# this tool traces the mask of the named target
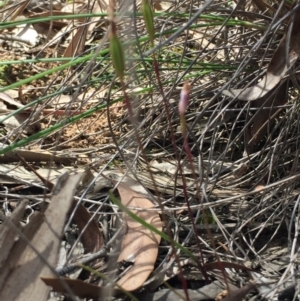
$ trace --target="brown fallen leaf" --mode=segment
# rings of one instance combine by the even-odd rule
[[[133,291],[141,287],[147,279],[151,272],[153,271],[155,262],[158,254],[158,248],[161,238],[160,236],[152,232],[124,213],[123,216],[127,226],[128,231],[123,240],[121,248],[121,252],[118,259],[118,262],[125,261],[134,262],[134,263],[130,270],[118,281],[118,285],[122,286],[126,291]],[[148,209],[153,207],[152,202],[145,197],[137,193],[125,185],[120,183],[117,188],[123,205],[127,207],[142,208]],[[132,212],[145,221],[153,226],[160,231],[162,230],[162,223],[158,213],[153,211],[142,211],[132,210]]]
[[[288,80],[286,82],[270,93],[269,93],[262,98],[258,100],[253,101],[252,107],[256,107],[258,108],[263,104],[264,107],[269,107],[269,109],[262,109],[257,112],[253,118],[251,123],[247,127],[245,131],[245,142],[247,153],[252,153],[254,149],[264,136],[267,132],[269,128],[270,130],[275,121],[276,116],[283,110],[279,108],[277,108],[286,104],[288,100]]]
[[[215,269],[221,270],[227,268],[232,268],[238,270],[238,269],[250,271],[252,271],[254,270],[243,265],[230,262],[218,261],[220,262],[215,262],[204,264],[203,266],[207,271]]]
[[[54,20],[50,21],[40,22],[32,24],[33,27],[39,35],[42,35],[47,36],[48,39],[52,39],[58,31],[68,25],[68,22],[65,20]],[[30,13],[27,19],[45,18],[53,16],[68,15],[73,15],[71,14],[54,10],[50,10],[52,11],[48,11],[37,13]]]
[[[157,11],[163,10],[163,9],[160,2],[162,1],[155,1],[154,0],[153,5],[154,10],[159,10]]]
[[[68,293],[68,290],[66,288],[66,284],[74,294],[75,295],[81,298],[96,299],[98,299],[102,297],[106,297],[111,296],[113,289],[113,287],[104,287],[104,288],[88,283],[84,282],[81,280],[65,278],[51,278],[43,277],[41,278],[45,283],[45,284],[52,287],[53,291],[63,293]]]
[[[290,47],[285,47],[288,41],[286,35],[284,35],[270,62],[268,66],[266,75],[262,79],[259,83],[251,87],[243,89],[238,89],[224,90],[223,94],[230,97],[236,98],[240,100],[251,101],[261,98],[274,89],[286,74],[289,68],[294,65],[299,55],[300,49],[300,33],[299,29],[300,25],[300,9],[297,9],[295,13],[294,22],[290,23],[290,25],[292,28],[290,39]],[[285,51],[289,48],[288,53]]]
[[[76,187],[82,178],[83,173],[73,175],[65,174],[61,176],[53,190],[51,202],[45,213],[36,212],[31,218],[29,223],[17,233],[20,237],[14,244],[6,261],[8,263],[0,274],[0,300],[12,300],[16,301],[31,300],[37,300],[42,301],[48,299],[49,289],[40,279],[41,276],[48,277],[53,276],[53,268],[57,264],[60,247],[60,242],[63,232],[66,217],[72,203]]]
[[[266,12],[266,14],[270,16],[271,15],[270,11],[271,12],[274,14],[276,11],[277,10],[270,5],[262,0],[253,0],[253,2],[257,7],[259,9],[262,11]]]
[[[0,265],[1,271],[4,267],[4,264],[11,251],[11,249],[13,246],[17,237],[15,230],[10,227],[10,224],[6,219],[0,229]],[[12,213],[10,217],[9,218],[10,222],[16,226],[18,228],[20,228],[20,224],[19,224],[22,218],[29,200],[23,200]]]
[[[91,18],[86,18],[84,22],[84,26],[82,25],[78,28],[66,50],[64,54],[64,57],[73,57],[81,53],[84,49],[86,40],[90,35],[97,23],[100,19],[100,17],[93,17]],[[94,14],[100,13],[104,11],[106,11],[108,5],[105,1],[101,0],[102,1],[95,1],[94,4],[93,8],[91,13]]]
[[[81,241],[84,247],[85,251],[85,253],[93,253],[98,251],[103,247],[104,243],[102,234],[95,220],[91,219],[91,215],[84,206],[80,204],[76,210],[75,214],[74,215],[73,220],[77,225],[80,233],[85,229],[81,237]],[[73,211],[77,203],[78,202],[74,202],[73,208],[72,211]],[[85,226],[88,225],[87,227]]]
[[[13,14],[10,16],[9,21],[13,21],[14,20],[19,16],[20,16],[26,7],[27,5],[30,1],[31,0],[27,0],[22,3],[21,4],[13,13]]]
[[[75,295],[81,298],[101,299],[112,295],[113,289],[112,287],[101,287],[88,283],[84,282],[80,280],[64,278],[41,278],[45,283],[53,288],[53,291],[63,293],[69,293],[66,289],[66,285],[70,288]],[[195,290],[188,289],[188,293],[191,301],[195,301],[212,299],[218,294],[222,292],[223,285],[218,281],[214,281],[214,282],[199,289]],[[184,290],[176,290],[172,291],[168,289],[164,289],[158,291],[154,293],[146,292],[141,293],[137,296],[138,300],[149,301],[162,301],[185,300],[179,298],[179,295],[185,296]],[[117,294],[120,292],[115,288],[114,292]]]
[[[71,41],[68,46],[66,50],[65,49],[64,57],[73,57],[81,53],[84,49],[86,40],[87,32],[87,26],[80,26],[76,31],[76,32],[72,37]],[[88,23],[89,22],[87,18],[85,22],[86,23]]]
[[[252,190],[257,191],[258,191],[258,192],[264,189],[266,186],[262,185],[258,185]]]
[[[22,163],[30,170],[44,183],[45,187],[51,191],[53,190],[54,186],[54,184],[50,181],[42,176],[29,164],[27,162],[25,159],[17,154],[17,155]]]

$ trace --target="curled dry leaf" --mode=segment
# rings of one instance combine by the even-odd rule
[[[246,149],[248,153],[252,153],[255,148],[264,136],[267,133],[268,129],[272,129],[272,125],[274,124],[276,116],[283,110],[279,107],[286,104],[288,100],[288,81],[284,82],[274,90],[266,95],[261,99],[253,101],[253,107],[258,108],[262,106],[269,109],[261,109],[256,112],[251,123],[247,127],[245,131],[245,141]]]
[[[123,240],[121,248],[121,252],[117,262],[126,261],[134,262],[134,264],[128,272],[118,281],[118,285],[122,286],[126,291],[133,291],[141,287],[147,279],[151,272],[153,271],[158,252],[158,248],[161,238],[160,236],[152,232],[124,213],[124,219],[127,225],[127,233]],[[132,190],[123,184],[119,184],[117,188],[120,195],[122,204],[127,207],[140,208],[148,209],[153,207],[153,204],[148,199]],[[154,211],[142,211],[132,210],[133,213],[160,231],[162,230],[162,223],[158,213]]]
[[[83,51],[86,41],[87,30],[86,27],[82,26],[78,28],[76,32],[72,37],[71,41],[66,50],[64,54],[64,57],[73,57],[79,54]]]
[[[99,297],[111,296],[113,289],[112,287],[104,287],[104,288],[94,285],[90,283],[87,283],[81,280],[64,278],[51,278],[43,277],[41,278],[45,283],[45,284],[52,287],[54,292],[67,293],[69,291],[65,288],[69,288],[73,293],[75,295],[81,298],[95,299],[99,299]]]
[[[261,98],[269,92],[274,89],[286,74],[288,70],[296,61],[299,55],[300,47],[300,33],[299,29],[300,23],[300,9],[296,9],[295,16],[293,22],[289,24],[292,28],[290,39],[290,47],[285,46],[288,41],[286,35],[284,35],[269,64],[266,75],[262,79],[259,83],[251,87],[244,89],[238,89],[224,90],[223,94],[230,97],[235,97],[240,100],[251,101]],[[287,52],[288,47],[289,48],[288,53]]]
[[[87,37],[89,39],[91,34],[97,23],[100,19],[100,17],[94,17],[90,18],[86,18],[85,22],[86,26],[81,26],[77,29],[76,34],[72,37],[71,41],[66,50],[64,54],[64,57],[73,57],[78,54],[80,54],[83,50],[85,46],[86,41]],[[107,10],[108,5],[105,1],[101,0],[99,1],[95,1],[94,4],[92,11],[92,14],[95,14],[100,13]]]
[[[73,218],[74,222],[77,224],[80,233],[85,229],[81,237],[81,241],[84,247],[85,251],[85,253],[93,253],[99,251],[104,244],[103,237],[101,232],[98,226],[96,221],[94,219],[93,220],[91,215],[87,210],[81,203],[76,210],[76,211]],[[76,202],[74,202],[73,209],[75,208],[76,204]]]
[[[263,137],[272,126],[276,118],[282,109],[278,107],[285,105],[287,102],[288,81],[287,81],[274,90],[274,88],[278,85],[289,69],[295,62],[299,56],[300,48],[300,32],[298,29],[300,25],[300,10],[297,9],[293,21],[290,25],[292,27],[289,50],[288,54],[286,44],[288,40],[285,35],[282,39],[277,49],[274,54],[268,67],[267,73],[261,81],[261,82],[254,86],[244,89],[235,89],[228,91],[224,91],[225,95],[238,98],[239,100],[253,101],[253,107],[259,108],[263,106],[255,115],[245,130],[245,140],[246,150],[248,154],[252,153]]]

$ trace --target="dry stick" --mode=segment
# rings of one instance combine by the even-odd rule
[[[27,163],[25,159],[16,152],[15,154],[16,154],[25,166],[26,167],[30,169],[43,183],[47,189],[49,189],[50,193],[53,190],[54,186],[54,184],[53,183],[42,176],[29,164]]]

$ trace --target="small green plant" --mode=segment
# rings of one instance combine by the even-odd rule
[[[9,65],[0,65],[0,86],[5,86],[10,83],[9,79],[9,75],[11,70],[11,66]]]
[[[202,215],[198,218],[197,223],[197,224],[202,225],[207,225],[216,224],[216,222],[214,218],[210,212],[206,210],[204,210]]]

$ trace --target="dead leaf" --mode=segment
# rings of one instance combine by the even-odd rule
[[[9,105],[14,106],[18,108],[24,108],[24,104],[23,106],[20,102],[14,100],[8,93],[0,92],[0,99],[2,100]],[[11,94],[12,92],[14,90],[11,90]]]
[[[130,270],[118,281],[118,285],[122,286],[126,291],[133,291],[141,287],[147,279],[151,272],[153,271],[158,252],[158,248],[161,238],[160,236],[152,232],[124,213],[123,216],[126,223],[128,231],[123,240],[121,248],[121,252],[118,259],[118,262],[125,261],[134,262],[134,263]],[[132,190],[125,185],[120,183],[117,188],[123,205],[127,207],[142,208],[148,209],[153,207],[153,204],[148,199]],[[153,226],[160,231],[162,230],[162,223],[158,213],[153,211],[142,211],[132,210],[132,212],[145,221]]]
[[[80,26],[77,30],[75,34],[72,38],[66,50],[65,49],[64,57],[73,57],[79,54],[84,50],[86,39],[87,34],[87,30],[86,26]]]
[[[88,283],[81,281],[82,280],[63,278],[52,278],[42,277],[41,279],[48,285],[52,287],[54,292],[67,293],[69,292],[66,289],[66,285],[69,287],[74,294],[75,295],[81,298],[94,299],[98,299],[102,296],[106,296],[106,297],[111,295],[113,290],[113,287],[104,287],[104,288]]]
[[[228,268],[239,269],[249,271],[253,271],[253,269],[251,269],[243,265],[230,262],[218,261],[220,262],[216,262],[208,263],[203,265],[203,268],[208,271],[209,270],[217,269],[220,270],[225,270],[223,269]]]
[[[153,7],[155,11],[167,11],[172,6],[172,2],[170,1],[164,1],[156,0],[154,1],[153,2]]]
[[[234,177],[236,178],[240,178],[244,175],[245,175],[249,168],[248,164],[244,163],[240,163],[238,167],[234,170]]]
[[[1,250],[0,255],[0,268],[3,269],[3,265],[5,262],[11,251],[11,249],[14,244],[17,237],[15,230],[10,227],[10,223],[7,222],[9,221],[4,221],[4,222],[0,229],[0,246]],[[16,226],[18,228],[20,228],[20,224],[19,224],[22,218],[29,200],[23,200],[12,213],[10,217],[9,218],[10,222]]]
[[[103,237],[95,220],[91,219],[91,215],[87,210],[81,203],[76,210],[74,215],[73,220],[77,225],[80,233],[85,229],[82,236],[81,237],[81,241],[84,247],[85,251],[85,253],[93,253],[98,251],[102,248],[104,244]],[[78,202],[74,202],[73,208],[72,211],[73,211],[77,203]],[[85,226],[88,225],[87,227]]]
[[[299,29],[300,25],[300,9],[297,9],[295,13],[294,22],[290,23],[292,27],[290,42],[289,53],[286,53],[287,48],[286,46],[287,40],[286,35],[284,35],[269,64],[266,75],[262,79],[259,83],[251,87],[243,89],[238,89],[224,90],[223,94],[230,97],[236,98],[240,100],[251,101],[261,98],[274,89],[286,74],[289,68],[294,65],[299,55],[300,49],[300,33]]]
[[[106,297],[112,295],[113,289],[112,287],[99,287],[95,285],[78,280],[65,278],[43,278],[42,279],[45,283],[53,288],[53,291],[63,293],[68,293],[65,286],[66,285],[70,288],[75,295],[81,298],[101,299],[101,296]],[[205,300],[212,299],[218,294],[222,291],[224,286],[218,281],[215,281],[210,284],[196,290],[189,289],[188,292],[191,301]],[[185,296],[184,290],[176,290],[172,291],[168,289],[164,289],[154,293],[146,292],[141,293],[137,296],[139,300],[148,301],[165,301],[182,300],[177,296]],[[118,293],[119,292],[116,287],[114,292]]]
[[[54,184],[50,181],[39,174],[35,169],[35,168],[26,162],[23,157],[19,156],[20,160],[24,165],[27,168],[35,174],[43,183],[48,190],[49,188],[49,191],[52,191],[54,187]]]
[[[283,84],[269,94],[265,95],[262,99],[255,100],[252,107],[256,107],[258,108],[262,106],[271,109],[261,109],[256,113],[251,122],[245,131],[245,143],[248,154],[252,152],[255,147],[261,140],[264,136],[267,133],[268,129],[272,129],[272,125],[274,124],[276,116],[282,111],[282,108],[277,108],[286,104],[288,100],[288,80]]]
[[[60,10],[62,7],[62,1],[53,1],[51,2],[47,1],[31,0],[28,4],[26,8],[27,11],[32,12],[38,12],[45,11],[53,9],[54,10]]]
[[[160,1],[154,1],[153,3],[153,7],[155,11],[158,11],[163,10],[162,5],[161,7]]]
[[[264,189],[266,187],[263,185],[258,185],[254,188],[255,189],[253,190],[258,192]]]
[[[7,259],[9,265],[0,273],[0,300],[12,300],[16,301],[31,300],[47,300],[49,292],[49,288],[40,280],[41,274],[45,277],[51,277],[53,273],[50,267],[55,267],[57,263],[60,246],[60,240],[62,236],[66,216],[70,208],[75,193],[75,189],[84,174],[80,173],[71,176],[64,174],[57,183],[54,189],[50,204],[44,214],[37,212],[33,215],[29,222],[22,230],[23,235],[15,243]],[[31,246],[27,243],[30,242]]]
[[[2,122],[5,126],[8,131],[12,131],[16,129],[17,128],[21,128],[23,127],[26,134],[30,135],[36,133],[39,129],[40,131],[40,124],[38,120],[36,119],[31,118],[30,123],[29,125],[28,123],[28,119],[29,115],[26,113],[18,113],[13,116],[12,116],[8,119],[7,119]]]
[[[20,16],[26,7],[27,5],[31,0],[25,0],[13,13],[10,17],[9,20],[11,21],[15,20],[18,16]]]
[[[264,12],[269,16],[271,16],[271,12],[273,15],[276,11],[277,10],[270,5],[262,0],[253,0],[253,2],[257,7],[259,9]]]
[[[41,21],[37,23],[33,23],[32,25],[35,30],[38,34],[43,36],[47,38],[47,39],[51,39],[55,36],[57,32],[68,25],[68,22],[64,20],[53,20],[49,21]],[[44,18],[52,16],[68,15],[72,15],[74,14],[53,10],[49,11],[46,11],[38,13],[31,13],[28,17],[28,19],[31,19]]]
[[[84,50],[86,39],[88,39],[93,30],[96,25],[98,20],[100,20],[100,17],[94,17],[90,18],[86,18],[84,22],[85,26],[83,25],[78,28],[76,32],[66,50],[64,54],[64,57],[73,57],[79,54]],[[107,8],[107,3],[101,0],[99,1],[95,1],[94,4],[92,11],[92,14],[100,13],[106,10]]]
[[[1,123],[2,123],[9,129],[7,130],[12,130],[25,124],[25,123],[28,119],[28,113],[29,113],[28,109],[27,109],[22,112],[16,113],[8,118],[4,119],[3,117]],[[14,100],[11,96],[6,93],[1,92],[0,95],[0,99],[4,102],[0,102],[0,112],[3,113],[10,113],[14,111],[11,108],[11,107],[20,109],[25,107],[19,102]],[[36,132],[37,128],[39,127],[39,123],[35,121],[34,124],[28,124],[26,128],[27,133],[31,133]],[[37,118],[32,118],[31,120],[32,122]]]
[[[96,13],[100,12],[98,13],[102,12],[106,12],[108,7],[108,2],[110,1],[104,0],[97,0],[97,3],[95,3],[94,9],[93,12],[95,13],[98,12]],[[97,7],[96,5],[97,4]]]

